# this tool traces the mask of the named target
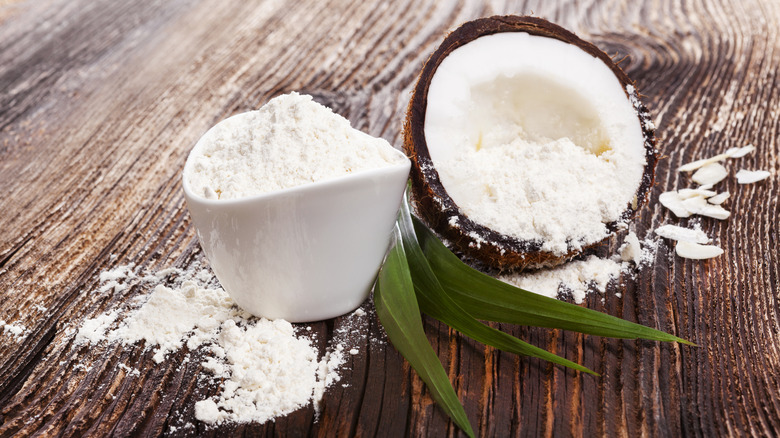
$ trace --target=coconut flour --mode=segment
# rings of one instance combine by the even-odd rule
[[[634,180],[637,166],[626,166],[629,175],[624,174],[623,168],[613,154],[607,153],[597,156],[566,138],[544,142],[532,142],[518,138],[508,143],[468,150],[436,165],[443,179],[448,181],[448,192],[460,194],[461,203],[452,195],[464,214],[471,219],[504,234],[527,240],[543,240],[542,250],[565,254],[570,243],[573,248],[601,240],[609,234],[605,224],[619,219],[638,185],[626,184],[625,181]],[[638,164],[640,175],[643,162]]]
[[[385,140],[373,137],[352,128],[348,120],[334,113],[328,108],[313,101],[311,96],[293,93],[273,98],[259,110],[236,115],[221,122],[206,133],[192,151],[184,172],[184,179],[194,193],[208,199],[231,199],[251,196],[401,163],[407,160]]]
[[[253,317],[236,306],[208,269],[200,269],[197,264],[189,270],[169,269],[150,274],[138,272],[131,264],[102,273],[98,293],[138,286],[152,291],[133,300],[130,309],[115,309],[83,322],[75,337],[75,346],[107,342],[129,345],[142,342],[154,352],[153,359],[157,364],[167,360],[185,346],[190,352],[200,348],[206,353],[202,365],[205,377],[210,376],[220,385],[220,394],[195,403],[195,415],[198,420],[208,423],[235,422],[264,422],[289,413],[312,402],[317,406],[327,387],[339,380],[338,368],[344,363],[346,351],[358,350],[352,343],[337,340],[321,355],[310,334],[310,328],[293,325],[283,320],[269,320]],[[360,309],[345,318],[362,318],[366,313]]]
[[[527,271],[501,276],[500,280],[523,289],[552,298],[569,295],[578,304],[582,303],[588,293],[595,292],[604,295],[610,282],[619,280],[622,274],[632,276],[636,268],[641,268],[651,264],[654,260],[657,248],[657,241],[646,239],[640,242],[634,232],[629,232],[624,239],[624,243],[617,252],[620,254],[607,259],[592,255],[580,260],[574,260],[554,268],[543,269],[535,271]]]

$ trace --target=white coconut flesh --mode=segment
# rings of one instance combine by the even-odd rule
[[[609,234],[606,224],[618,221],[629,205],[636,202],[635,194],[640,185],[646,160],[643,134],[637,113],[618,79],[603,62],[577,47],[558,40],[519,32],[507,32],[480,37],[454,50],[439,65],[429,85],[424,130],[429,153],[446,191],[466,217],[479,224],[505,235],[524,240],[542,242],[542,250],[559,255],[602,240]],[[450,225],[458,226],[457,218],[450,218]]]

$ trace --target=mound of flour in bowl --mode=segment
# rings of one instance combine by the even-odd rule
[[[191,153],[184,171],[184,180],[194,194],[209,199],[235,199],[344,176],[348,174],[404,163],[405,158],[384,139],[373,137],[352,128],[348,120],[334,113],[328,108],[313,101],[312,97],[293,92],[273,99],[258,110],[235,115],[217,124],[202,137]]]

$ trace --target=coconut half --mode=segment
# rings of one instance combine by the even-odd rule
[[[412,161],[412,186],[417,209],[426,222],[460,251],[496,269],[554,266],[609,237],[623,223],[629,221],[646,199],[653,180],[657,156],[653,126],[632,82],[607,54],[557,25],[536,17],[496,16],[466,23],[449,35],[426,63],[414,89],[404,128],[404,145]]]

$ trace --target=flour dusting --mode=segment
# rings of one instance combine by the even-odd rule
[[[188,270],[172,269],[142,275],[130,266],[122,266],[101,274],[99,291],[120,290],[139,284],[152,289],[151,293],[134,298],[135,307],[125,310],[114,309],[83,322],[75,336],[74,345],[96,344],[105,341],[127,345],[143,342],[154,351],[153,360],[158,363],[171,359],[171,355],[185,347],[191,351],[202,347],[207,354],[201,365],[207,374],[220,384],[220,394],[195,403],[195,415],[198,420],[212,424],[226,422],[264,422],[285,415],[311,403],[317,408],[327,387],[339,381],[338,369],[345,361],[345,349],[348,342],[336,342],[321,356],[308,327],[297,327],[284,320],[270,320],[254,317],[237,307],[207,269],[200,269],[197,265]],[[119,364],[130,375],[137,375],[137,370]]]
[[[20,340],[27,331],[27,329],[23,326],[18,324],[14,324],[8,323],[4,320],[0,320],[0,333],[6,334],[14,337],[17,341]]]
[[[526,271],[499,277],[500,280],[523,289],[552,298],[568,295],[578,304],[583,302],[588,293],[595,292],[604,295],[610,282],[620,280],[621,274],[631,276],[636,268],[641,268],[652,263],[657,249],[657,241],[646,239],[640,242],[633,232],[629,232],[617,255],[610,258],[602,258],[595,255],[591,255],[581,260],[573,260],[557,267],[531,271]]]

